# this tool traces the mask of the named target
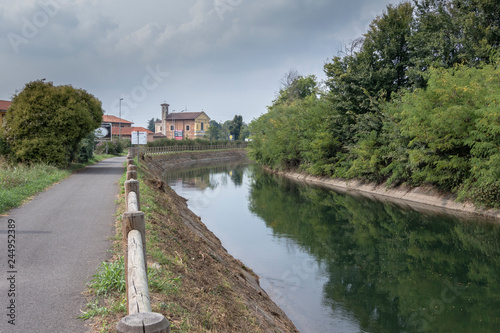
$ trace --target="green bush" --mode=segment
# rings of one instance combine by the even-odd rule
[[[41,80],[28,83],[22,91],[15,95],[7,113],[5,119],[7,125],[4,129],[6,138],[11,150],[9,158],[15,162],[32,163],[45,163],[65,167],[79,154],[80,141],[102,124],[102,112],[101,102],[84,90],[74,88],[70,86],[55,86],[51,83]]]
[[[94,146],[94,140],[95,138],[93,133],[89,134],[86,138],[81,140],[80,142],[76,156],[76,160],[80,163],[84,163],[89,161],[89,160],[93,158]]]
[[[11,152],[10,146],[8,143],[4,133],[0,129],[0,156],[6,156],[10,154]]]
[[[96,146],[95,151],[98,154],[102,154],[119,155],[124,152],[126,148],[130,147],[130,143],[129,141],[125,139],[120,139],[122,140],[107,141],[103,141],[99,142]]]

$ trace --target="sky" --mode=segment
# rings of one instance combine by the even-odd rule
[[[44,79],[58,85],[68,85],[86,90],[101,101],[105,114],[119,116],[145,128],[150,118],[161,118],[161,103],[169,103],[171,112],[192,112],[205,111],[212,120],[223,122],[239,114],[247,124],[266,112],[280,88],[280,80],[292,69],[305,76],[313,74],[320,80],[324,80],[323,65],[341,52],[342,46],[363,35],[374,18],[382,14],[389,4],[396,4],[401,1],[372,0],[121,0],[0,0],[0,100],[9,100],[29,82]]]

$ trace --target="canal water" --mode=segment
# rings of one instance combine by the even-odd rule
[[[228,251],[259,275],[261,285],[271,297],[291,318],[300,332],[500,332],[500,224],[478,219],[454,217],[450,215],[418,212],[410,208],[297,183],[268,173],[253,165],[226,165],[211,168],[204,167],[168,173],[165,180],[180,195],[188,199],[188,205],[217,236]]]

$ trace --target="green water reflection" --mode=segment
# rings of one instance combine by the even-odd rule
[[[367,332],[498,332],[500,327],[500,224],[480,220],[460,219],[452,216],[421,213],[395,205],[352,196],[321,188],[300,184],[269,174],[254,166],[228,166],[210,171],[184,171],[185,180],[200,188],[216,188],[229,182],[236,186],[247,186],[247,197],[249,210],[262,219],[275,237],[290,239],[302,249],[306,250],[322,267],[327,276],[326,282],[323,286],[322,305],[329,308],[332,313],[339,310],[346,311],[355,318],[361,330]],[[226,177],[212,177],[218,173],[224,173]],[[181,174],[170,174],[174,179]]]
[[[328,267],[329,280],[324,289],[325,302],[335,306],[341,305],[355,315],[362,329],[371,332],[431,331],[436,332],[498,332],[500,328],[500,268],[499,225],[474,221],[460,221],[455,218],[424,214],[411,210],[404,210],[395,205],[368,200],[310,186],[299,185],[288,180],[254,170],[249,198],[251,211],[259,215],[276,234],[292,238]]]

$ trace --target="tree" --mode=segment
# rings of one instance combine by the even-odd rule
[[[373,100],[382,96],[385,100],[389,100],[392,93],[397,91],[401,88],[409,85],[406,71],[410,64],[409,36],[411,35],[411,28],[413,20],[413,7],[408,3],[402,3],[394,7],[389,5],[386,12],[377,18],[370,24],[370,28],[364,36],[359,50],[343,57],[334,57],[330,63],[325,64],[325,72],[328,78],[326,83],[330,91],[329,98],[335,105],[338,110],[347,115],[360,114],[373,111]],[[358,40],[355,44],[359,45],[362,41]],[[351,48],[357,49],[358,45]]]
[[[76,89],[68,85],[62,86],[54,86],[52,82],[46,82],[38,80],[26,84],[24,89],[13,98],[12,104],[6,116],[6,122],[5,135],[11,149],[10,157],[16,162],[42,162],[60,166],[66,166],[74,159],[79,150],[80,141],[101,125],[103,112],[100,101],[92,95],[82,89]]]
[[[296,100],[303,99],[310,95],[318,93],[318,86],[315,75],[310,75],[306,77],[299,75],[297,71],[291,70],[281,79],[281,88],[276,99],[273,103],[290,103]]]
[[[241,115],[235,115],[235,116],[231,122],[230,126],[229,127],[230,134],[232,135],[234,140],[239,140],[241,128],[243,124],[243,119]]]
[[[244,140],[248,138],[249,138],[250,134],[250,130],[248,124],[247,125],[244,121],[243,124],[241,128],[240,135],[240,140]]]
[[[160,121],[157,117],[155,121],[155,119],[156,118],[151,118],[148,122],[148,124],[147,129],[152,132],[155,132],[155,122]]]
[[[217,140],[221,139],[222,127],[222,125],[216,121],[214,120],[210,120],[209,125],[208,133],[208,137],[210,141]]]
[[[415,69],[411,76],[420,76],[421,87],[425,86],[425,82],[420,74],[427,71],[431,66],[449,68],[457,64],[466,63],[471,66],[476,66],[485,63],[495,62],[493,50],[497,49],[500,45],[500,21],[498,13],[500,12],[500,2],[489,0],[423,0],[416,3],[416,13],[410,45],[414,51],[412,59]]]

